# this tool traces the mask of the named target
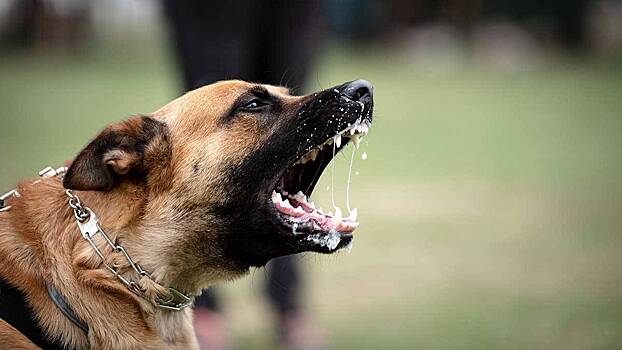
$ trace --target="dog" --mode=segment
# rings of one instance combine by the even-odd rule
[[[198,349],[191,321],[192,296],[216,282],[233,280],[279,256],[304,252],[332,253],[350,244],[357,224],[355,214],[345,219],[339,211],[327,214],[315,208],[309,197],[324,168],[349,141],[357,145],[372,124],[373,88],[368,81],[358,80],[305,96],[291,96],[287,88],[236,81],[222,81],[189,92],[149,115],[135,116],[104,128],[65,168],[49,169],[39,179],[23,181],[0,204],[0,349],[62,348],[73,349]]]

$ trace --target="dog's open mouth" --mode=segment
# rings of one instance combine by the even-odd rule
[[[366,135],[371,124],[371,119],[361,116],[353,123],[320,145],[312,148],[285,171],[272,192],[271,199],[281,225],[295,235],[305,235],[305,239],[309,242],[331,251],[344,246],[351,242],[353,232],[358,225],[356,208],[344,216],[339,208],[327,212],[315,206],[310,197],[323,171],[338,152],[351,142],[358,148],[360,140]]]

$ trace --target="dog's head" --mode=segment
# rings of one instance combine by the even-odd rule
[[[235,81],[219,82],[190,92],[170,103],[152,115],[135,117],[107,127],[76,157],[64,178],[64,186],[70,189],[94,191],[127,191],[144,202],[133,225],[160,233],[149,237],[172,250],[165,255],[179,258],[178,264],[188,264],[198,269],[244,270],[251,266],[261,266],[274,257],[307,251],[330,253],[349,244],[357,224],[355,215],[344,219],[340,213],[323,213],[316,210],[309,197],[322,172],[337,152],[351,141],[357,144],[360,136],[366,133],[371,123],[373,102],[371,85],[362,79],[305,96],[291,96],[286,88]]]

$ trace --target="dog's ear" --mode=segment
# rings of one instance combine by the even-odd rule
[[[64,177],[63,184],[66,189],[108,191],[126,177],[144,178],[148,171],[153,171],[162,166],[170,157],[170,148],[167,125],[147,116],[139,116],[111,125],[105,129],[81,151],[71,164]]]

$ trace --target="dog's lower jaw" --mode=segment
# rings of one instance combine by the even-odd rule
[[[174,286],[179,289],[197,296],[201,294],[202,291],[216,284],[229,281],[232,281],[242,277],[249,272],[248,268],[241,267],[235,270],[227,271],[218,270],[203,266],[196,266],[192,268],[183,269],[170,274],[162,280],[170,281],[169,285]]]

